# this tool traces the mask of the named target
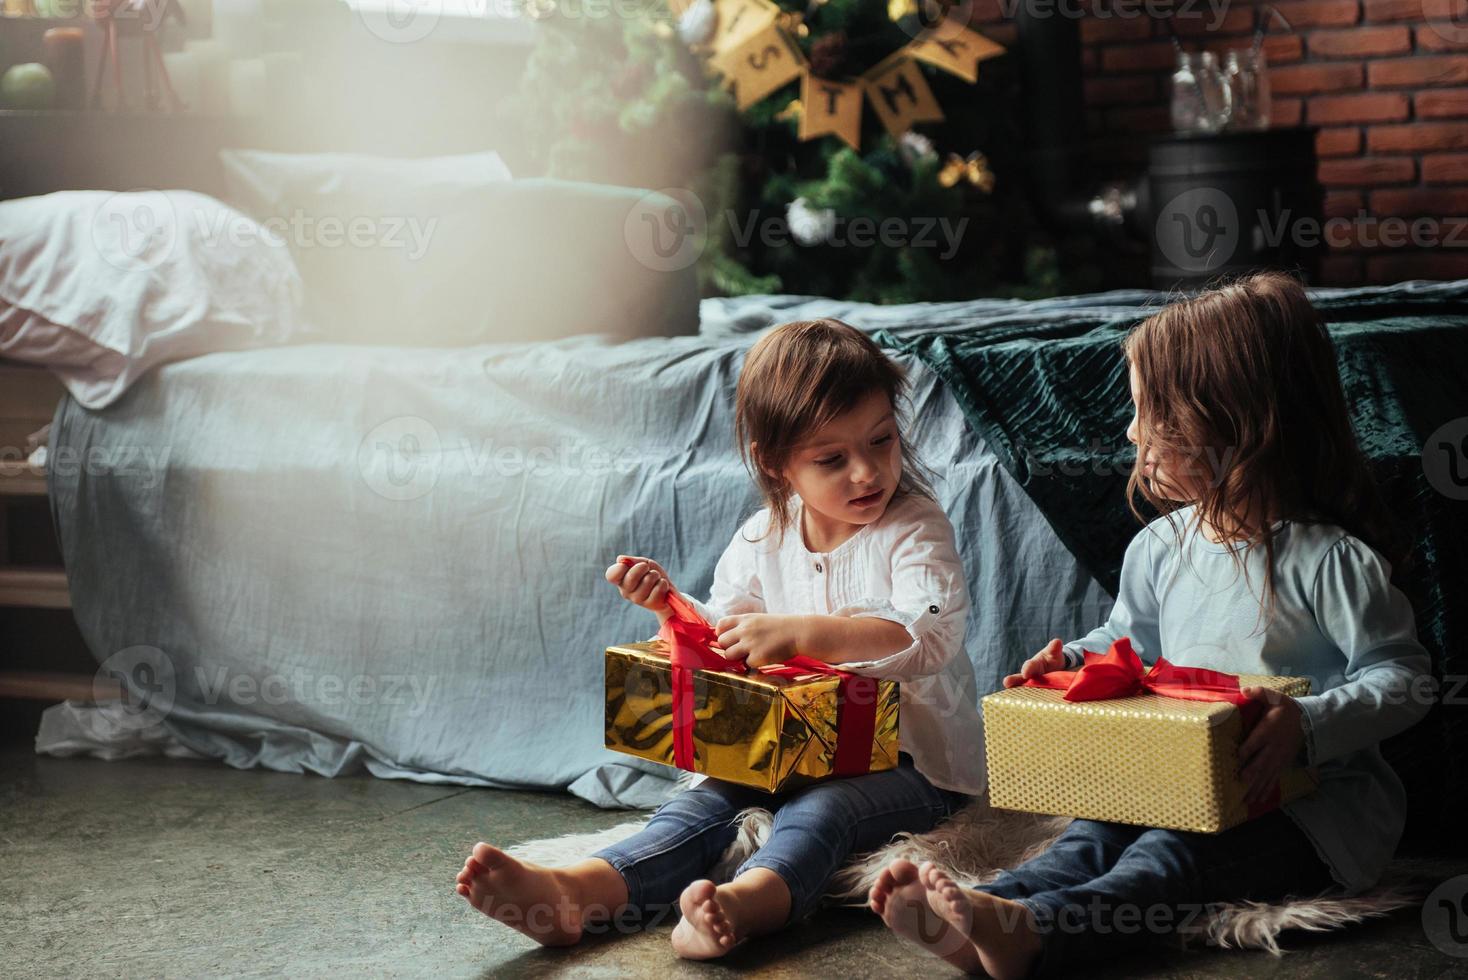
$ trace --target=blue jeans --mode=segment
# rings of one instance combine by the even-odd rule
[[[924,833],[969,801],[969,796],[937,788],[915,769],[909,756],[900,753],[898,768],[813,784],[778,795],[712,779],[674,797],[657,810],[642,831],[593,855],[610,863],[625,878],[631,910],[644,917],[661,914],[673,906],[688,884],[706,876],[736,836],[735,816],[746,807],[761,807],[775,812],[769,840],[737,869],[736,875],[757,867],[776,872],[791,891],[791,922],[815,911],[830,881],[851,854],[877,849],[900,832]]]
[[[1028,906],[1042,935],[1042,952],[1035,974],[1048,976],[1072,966],[1133,949],[1174,930],[1201,926],[1209,905],[1243,900],[1274,901],[1287,895],[1314,894],[1335,886],[1329,870],[1305,835],[1284,812],[1276,811],[1213,835],[1076,819],[1048,850],[978,889]]]

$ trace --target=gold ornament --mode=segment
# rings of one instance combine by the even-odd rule
[[[965,158],[953,153],[948,154],[944,163],[937,176],[938,183],[945,188],[952,188],[961,182],[966,181],[987,194],[992,192],[996,179],[988,164],[986,155],[975,151]]]
[[[889,19],[895,22],[907,16],[916,15],[919,11],[919,0],[888,0],[888,13]]]
[[[783,122],[801,119],[803,108],[801,99],[797,98],[791,100],[789,104],[782,110],[774,116],[774,120]]]

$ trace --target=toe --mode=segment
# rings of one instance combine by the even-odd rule
[[[918,874],[918,867],[909,861],[902,858],[892,862],[884,872],[889,875],[894,885],[899,887],[917,880]]]
[[[472,860],[480,865],[483,871],[491,871],[510,861],[509,857],[502,851],[484,842],[478,842],[473,849]]]

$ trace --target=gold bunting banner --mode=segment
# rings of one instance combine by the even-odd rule
[[[741,112],[797,78],[801,79],[801,95],[780,118],[799,117],[798,134],[802,142],[832,134],[860,152],[863,102],[868,100],[885,129],[897,138],[922,122],[941,122],[945,117],[917,61],[972,83],[977,81],[979,63],[1004,53],[1006,48],[958,22],[946,19],[855,79],[837,80],[811,75],[803,54],[789,31],[790,16],[769,0],[713,0],[718,23],[704,50],[712,50],[708,65],[723,76]],[[670,8],[679,16],[692,5],[692,0],[669,0]]]
[[[868,98],[887,131],[894,137],[900,137],[916,124],[924,122],[942,122],[944,116],[921,71],[903,50],[886,59],[862,76]]]
[[[843,83],[817,77],[807,72],[802,76],[799,138],[804,141],[830,134],[835,135],[853,149],[859,152],[863,93],[861,85],[856,83]]]
[[[716,56],[712,63],[724,76],[732,87],[738,109],[745,109],[802,75],[805,69],[804,58],[797,45],[777,24],[771,23],[726,54]]]
[[[780,9],[765,0],[716,0],[717,27],[710,42],[715,52],[726,53],[741,46],[751,38],[763,32],[776,22]]]
[[[970,83],[976,83],[978,76],[978,66],[981,61],[1003,54],[1005,50],[1002,46],[965,27],[945,23],[941,27],[908,45],[907,50],[914,58],[959,77]]]

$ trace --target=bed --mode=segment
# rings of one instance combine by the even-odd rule
[[[1128,465],[1121,332],[1169,297],[1135,290],[1031,302],[995,300],[883,307],[788,295],[690,302],[692,269],[657,270],[631,236],[677,203],[655,194],[537,182],[444,184],[442,161],[423,161],[429,177],[408,187],[376,162],[314,160],[307,169],[265,155],[266,210],[356,213],[366,192],[393,198],[387,215],[476,205],[426,266],[335,252],[268,251],[273,304],[294,310],[304,288],[303,330],[251,329],[250,316],[214,317],[224,328],[140,365],[101,396],[75,379],[53,422],[49,488],[77,621],[103,676],[123,683],[131,697],[104,709],[69,702],[47,710],[37,740],[40,752],[116,755],[147,749],[328,776],[360,771],[420,781],[569,791],[602,806],[650,806],[671,792],[667,770],[601,749],[602,649],[649,634],[654,624],[601,581],[604,568],[622,551],[656,555],[686,591],[704,593],[731,530],[757,506],[732,444],[732,389],[744,353],[760,330],[787,319],[834,314],[872,332],[911,373],[913,438],[958,533],[974,606],[966,637],[967,695],[976,700],[1051,636],[1076,636],[1106,616],[1122,547],[1134,528],[1119,491]],[[1315,292],[1342,345],[1342,365],[1372,455],[1418,539],[1414,592],[1439,679],[1468,676],[1458,595],[1468,586],[1468,525],[1462,500],[1427,485],[1423,449],[1430,435],[1464,415],[1459,379],[1468,374],[1468,283]],[[1468,785],[1468,738],[1460,712],[1440,707],[1396,748],[1428,827],[1447,824]],[[453,283],[455,306],[413,345],[386,344],[426,281]],[[579,200],[584,224],[558,223],[515,254],[521,230]],[[91,247],[113,224],[83,217],[67,226]],[[547,332],[558,340],[485,342],[487,324],[515,337]],[[341,303],[323,282],[377,288]],[[239,265],[206,240],[197,255],[235,270]],[[173,289],[168,265],[145,267],[147,281]],[[483,276],[465,255],[503,258]],[[41,277],[34,296],[71,295]],[[204,213],[194,198],[164,213]],[[192,258],[170,240],[172,261]],[[112,293],[93,301],[115,313]]]
[[[666,770],[601,749],[602,649],[647,636],[656,624],[602,581],[603,570],[620,551],[654,554],[695,594],[705,593],[728,535],[757,503],[732,447],[731,391],[749,336],[634,341],[615,346],[597,338],[449,350],[307,345],[199,357],[159,369],[103,413],[63,402],[54,427],[53,458],[109,461],[53,471],[51,489],[78,622],[99,662],[142,645],[164,651],[176,685],[163,726],[180,745],[230,764],[335,775],[364,769],[383,777],[569,791],[601,805],[648,805],[670,791]],[[993,689],[1018,655],[1105,615],[1109,597],[1067,553],[1037,509],[976,437],[936,376],[911,357],[915,440],[958,531],[976,603],[967,641],[974,697]],[[86,733],[65,726],[66,707],[53,710],[42,740],[65,749]]]

